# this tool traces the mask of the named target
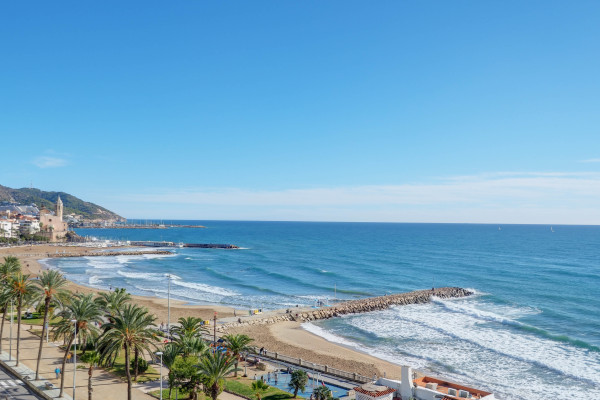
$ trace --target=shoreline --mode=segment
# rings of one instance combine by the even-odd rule
[[[400,379],[400,365],[371,355],[364,351],[330,341],[303,328],[301,321],[285,321],[269,324],[252,324],[252,322],[272,317],[286,315],[285,309],[268,311],[250,317],[243,312],[236,313],[233,307],[214,305],[189,305],[185,301],[170,299],[171,323],[175,323],[179,317],[195,316],[205,319],[213,319],[215,311],[218,316],[218,325],[227,324],[227,333],[242,333],[254,338],[253,345],[293,357],[300,358],[309,362],[320,364],[366,376],[386,376],[392,379]],[[0,257],[13,255],[19,258],[24,272],[36,277],[45,269],[39,260],[48,258],[48,254],[60,252],[81,254],[98,252],[96,247],[42,244],[41,245],[0,248]],[[167,322],[167,299],[151,296],[132,295],[132,299],[135,303],[148,308],[150,312],[157,316],[156,325]],[[68,281],[67,288],[75,293],[98,293],[107,291],[86,286]],[[239,319],[249,323],[237,326],[230,325]],[[294,309],[301,313],[315,310],[311,308]],[[121,248],[134,248],[130,246]]]
[[[53,255],[58,251],[67,253],[77,253],[84,258],[86,253],[94,253],[98,251],[97,247],[49,245],[41,245],[0,248],[0,257],[5,257],[11,255],[17,256],[21,262],[23,272],[36,278],[45,268],[39,260],[49,258],[48,254]],[[233,308],[225,306],[211,305],[191,305],[182,300],[170,299],[171,323],[176,322],[179,317],[195,316],[210,320],[216,311],[221,318],[234,317]],[[146,307],[157,316],[156,325],[166,324],[168,311],[167,306],[168,300],[157,297],[136,295],[132,295],[132,299],[135,303]],[[100,293],[109,291],[90,287],[68,280],[67,288],[75,293]],[[123,246],[118,249],[129,248],[136,248],[129,246]]]

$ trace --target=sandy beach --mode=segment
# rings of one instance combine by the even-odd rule
[[[245,326],[233,329],[229,332],[247,334],[255,340],[254,344],[272,351],[320,364],[367,376],[375,375],[396,378],[400,378],[400,366],[374,357],[369,355],[328,341],[303,329],[298,322],[283,322],[278,324]],[[29,273],[34,277],[40,274],[43,266],[38,261],[54,253],[84,253],[97,252],[99,248],[79,246],[49,245],[41,245],[0,248],[0,257],[14,255],[20,259],[24,273]],[[175,322],[179,317],[195,316],[207,319],[212,319],[216,311],[219,319],[224,318],[231,322],[235,313],[233,308],[213,305],[190,305],[178,300],[171,300],[171,321]],[[167,319],[167,300],[162,298],[133,295],[135,303],[146,307],[157,316],[157,324],[166,323]],[[74,292],[85,293],[97,293],[101,290],[69,282],[68,288]],[[245,315],[246,310],[240,310],[237,315],[242,314],[244,319],[251,318]],[[282,309],[271,313],[285,313]]]

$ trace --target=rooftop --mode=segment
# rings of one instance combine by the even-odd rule
[[[373,383],[367,383],[354,388],[355,391],[372,397],[378,397],[386,395],[395,392],[395,389],[390,388],[386,386],[380,386]]]
[[[491,394],[492,393],[446,381],[427,376],[423,376],[414,380],[414,385],[422,387],[426,387],[446,395],[444,399],[448,400],[465,399],[481,399]]]

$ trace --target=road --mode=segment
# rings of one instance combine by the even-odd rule
[[[0,367],[0,400],[41,400],[42,398],[36,395],[26,387],[24,383],[9,373],[3,368]]]

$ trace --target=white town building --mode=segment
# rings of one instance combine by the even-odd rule
[[[410,400],[408,399],[427,400],[465,400],[469,399],[478,400],[494,400],[495,398],[492,393],[436,378],[424,376],[415,379],[411,368],[407,366],[402,366],[401,381],[381,378],[370,384],[376,387],[383,387],[392,389],[392,393],[396,392],[394,399]],[[359,388],[355,388],[356,394],[356,400],[371,400],[375,398],[359,397]]]

